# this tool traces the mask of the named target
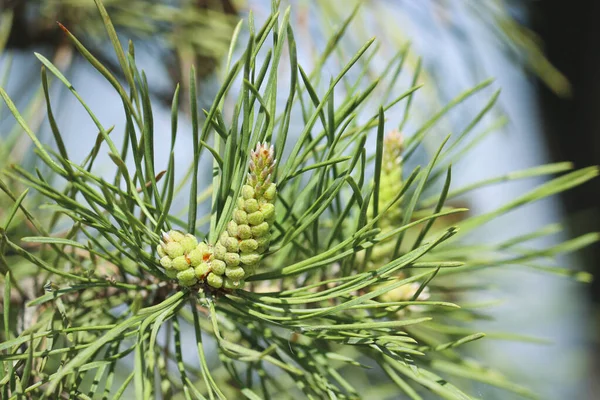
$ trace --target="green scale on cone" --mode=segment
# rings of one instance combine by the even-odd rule
[[[251,157],[248,176],[242,188],[226,230],[221,235],[217,243],[213,245],[198,241],[193,235],[173,230],[162,234],[162,242],[156,247],[160,258],[160,264],[169,278],[176,279],[181,286],[190,287],[199,282],[205,282],[213,288],[237,289],[243,286],[245,278],[253,274],[262,256],[268,249],[271,237],[270,230],[275,218],[275,210],[276,184],[272,182],[272,175],[275,163],[273,147],[266,144],[258,144],[255,150],[251,152]]]

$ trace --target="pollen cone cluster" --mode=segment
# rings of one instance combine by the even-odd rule
[[[197,239],[192,235],[173,230],[163,234],[162,241],[157,248],[161,264],[170,278],[176,279],[181,286],[190,287],[199,282],[205,282],[212,287],[217,288],[235,289],[243,286],[245,278],[253,274],[262,256],[268,249],[271,237],[270,230],[275,218],[274,202],[276,195],[276,185],[272,181],[272,174],[275,164],[273,147],[260,143],[251,154],[248,177],[242,188],[230,221],[216,244],[212,245],[202,242],[198,243]]]
[[[380,188],[378,206],[380,214],[384,208],[396,198],[398,194],[402,189],[402,166],[403,136],[398,130],[393,130],[388,133],[384,139],[381,174],[380,179]],[[395,242],[391,241],[387,241],[374,247],[366,264],[367,269],[375,269],[389,261],[394,251],[395,246]],[[398,203],[396,203],[380,217],[378,226],[385,232],[390,230],[398,226],[402,223],[402,210]],[[363,262],[365,253],[361,252],[359,255],[359,262]],[[372,217],[372,208],[369,215]]]
[[[397,287],[383,294],[378,297],[381,302],[394,302],[417,301],[427,301],[430,297],[429,287],[425,287],[416,298],[414,298],[422,284],[419,282],[413,282],[408,284]],[[397,311],[398,316],[403,316],[407,312],[422,312],[426,310],[426,306],[418,305],[410,305]]]
[[[268,249],[271,237],[270,233],[271,227],[275,219],[275,208],[274,203],[276,196],[276,184],[272,182],[272,175],[275,164],[273,147],[266,144],[258,144],[255,150],[251,152],[251,158],[249,166],[249,172],[245,183],[242,188],[232,215],[232,220],[228,223],[226,231],[221,234],[218,246],[227,247],[227,257],[232,255],[234,248],[239,256],[239,264],[244,273],[243,277],[247,277],[253,274],[262,256]]]
[[[393,130],[387,134],[384,140],[382,167],[380,181],[379,208],[380,210],[392,201],[402,189],[402,164],[403,136],[399,131]],[[400,208],[396,203],[379,222],[382,229],[391,228],[401,222],[402,213]]]
[[[162,233],[162,241],[157,247],[157,251],[160,257],[160,263],[165,269],[166,274],[171,278],[178,280],[181,285],[186,286],[192,286],[197,282],[198,278],[195,272],[195,268],[209,260],[210,256],[208,245],[205,243],[198,243],[197,239],[191,234],[185,234],[179,231],[173,230]]]

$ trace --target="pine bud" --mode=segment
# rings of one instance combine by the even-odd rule
[[[228,236],[224,244],[228,253],[237,253],[239,250],[239,243],[237,239],[233,237]]]
[[[270,234],[268,234],[264,236],[256,239],[258,245],[257,250],[258,253],[264,253],[268,249],[270,242]]]
[[[166,269],[172,269],[172,260],[169,256],[165,256],[160,259],[160,264]]]
[[[190,266],[187,261],[186,257],[182,255],[182,256],[177,257],[172,260],[172,268],[179,271],[183,271],[189,268]]]
[[[252,214],[248,214],[248,220],[249,224],[253,226],[261,224],[265,219],[264,215],[261,211],[257,211],[255,212],[250,213]]]
[[[382,164],[380,180],[378,208],[380,213],[396,198],[402,189],[403,184],[402,179],[402,166],[403,136],[399,131],[393,130],[386,135],[383,145]],[[384,243],[377,246],[373,249],[367,262],[367,269],[374,269],[389,262],[394,252],[394,245],[391,241],[391,247]],[[379,220],[378,225],[384,232],[388,231],[402,222],[402,210],[398,201],[382,215]],[[369,208],[369,216],[373,218],[373,208]],[[364,258],[362,251],[358,256]]]
[[[231,253],[227,253],[224,260],[225,262],[228,267],[237,267],[240,263],[240,255],[236,252],[229,252]]]
[[[231,222],[230,220],[227,226],[227,231],[230,237],[236,237],[238,234],[238,225],[233,219]]]
[[[184,249],[182,245],[177,242],[170,242],[166,244],[165,251],[169,257],[173,259],[177,257],[182,256],[184,253]]]
[[[268,234],[269,232],[270,227],[268,223],[264,222],[260,224],[251,228],[252,233],[254,237],[262,237]]]
[[[252,231],[249,225],[245,224],[241,225],[238,225],[237,232],[238,230],[237,237],[240,239],[245,240],[243,239],[248,239],[252,237]]]
[[[241,224],[246,224],[248,223],[247,214],[244,210],[240,209],[235,209],[234,212],[233,216],[234,220],[238,225]]]
[[[197,247],[198,243],[197,239],[192,235],[190,234],[186,234],[179,243],[181,244],[184,250],[184,253],[187,253],[193,250]]]
[[[203,242],[200,242],[197,247],[198,250],[204,254],[209,253],[211,253],[210,248],[207,243]]]
[[[174,230],[172,230],[166,233],[163,233],[163,240],[166,242],[179,242],[184,238],[184,234],[182,232]]]
[[[246,200],[254,198],[255,194],[254,188],[252,186],[248,185],[243,185],[241,193],[244,200]]]
[[[230,237],[227,231],[228,230],[226,230],[222,232],[219,238],[219,243],[223,245],[224,246],[226,246],[227,239]]]
[[[393,130],[388,133],[384,139],[383,156],[383,168],[388,171],[396,170],[398,166],[402,160],[402,154],[404,146],[403,141],[403,137],[402,133],[397,130]]]
[[[224,282],[224,280],[222,276],[214,274],[213,272],[209,273],[206,279],[207,283],[212,287],[217,288],[217,289],[222,287]]]
[[[238,281],[244,278],[245,274],[245,270],[241,267],[229,268],[230,267],[226,268],[225,275],[229,278],[235,281]]]
[[[260,205],[260,212],[262,213],[264,220],[270,223],[273,222],[275,215],[275,207],[273,204],[269,203],[264,203]]]
[[[243,197],[239,197],[236,202],[236,205],[238,209],[244,209],[245,199]]]
[[[196,268],[195,266],[195,274],[198,279],[202,280],[211,272],[211,268],[209,264],[205,262],[201,262]]]
[[[210,270],[210,265],[208,264],[213,258],[212,251],[206,243],[198,243],[197,239],[192,235],[173,230],[168,232],[163,232],[162,237],[162,242],[157,247],[157,252],[160,257],[160,264],[165,270],[165,274],[171,279],[177,279],[179,285],[187,287],[195,285],[199,278],[203,278]],[[203,273],[197,273],[196,269],[202,270],[204,268],[208,270]],[[201,264],[203,266],[198,268]]]
[[[254,187],[255,193],[255,198],[260,198],[264,192],[271,184],[271,177],[275,164],[273,146],[267,147],[266,143],[261,145],[260,142],[254,151],[251,152],[250,171],[247,184]]]
[[[219,275],[223,275],[225,272],[226,267],[226,263],[220,259],[216,259],[211,262],[211,267],[212,273]]]
[[[248,253],[253,251],[257,249],[258,245],[257,241],[253,239],[248,239],[246,240],[242,240],[239,244],[239,248],[242,253]]]
[[[255,252],[251,253],[242,253],[240,256],[240,260],[242,264],[248,265],[252,265],[257,264],[261,257],[261,255]]]
[[[380,210],[392,201],[402,189],[402,163],[403,141],[403,136],[398,130],[393,130],[387,134],[384,140],[381,179],[380,187],[379,206]],[[380,221],[380,227],[384,229],[397,224],[401,219],[402,213],[399,206],[395,204]]]
[[[242,287],[244,283],[244,281],[242,280],[234,280],[228,277],[225,277],[223,287],[227,289],[237,289]]]
[[[215,258],[220,260],[224,259],[225,255],[227,252],[227,248],[223,245],[221,243],[217,243],[214,247],[214,252],[213,254]]]
[[[275,199],[276,195],[276,185],[273,183],[267,187],[267,188],[264,193],[264,198],[269,201],[273,201]]]
[[[188,253],[188,260],[190,264],[190,265],[195,267],[197,266],[204,261],[204,254],[198,249],[196,248],[194,249]]]
[[[180,284],[184,286],[193,286],[197,281],[197,279],[194,270],[190,268],[189,268],[182,271],[181,271],[177,274],[177,278]]]
[[[245,211],[249,214],[258,211],[259,207],[258,203],[256,199],[246,199],[244,203],[244,207]]]

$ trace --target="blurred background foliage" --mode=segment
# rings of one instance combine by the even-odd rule
[[[224,57],[238,16],[246,14],[251,7],[255,13],[266,12],[270,6],[267,1],[236,0],[131,0],[126,2],[109,0],[106,7],[117,30],[126,37],[148,46],[166,68],[173,82],[185,82],[191,64],[195,64],[201,77],[209,74]],[[570,89],[568,81],[544,56],[539,37],[522,23],[523,6],[514,1],[456,2],[440,0],[431,2],[431,11],[435,14],[436,28],[463,39],[467,49],[471,40],[468,28],[462,25],[467,19],[486,27],[494,36],[505,55],[539,78],[557,95],[569,95]],[[86,0],[1,0],[2,30],[7,49],[26,49],[43,45],[52,47],[56,52],[69,45],[55,24],[58,20],[93,50],[106,50],[106,39],[103,35],[102,21],[97,18],[93,2]],[[383,45],[400,48],[408,45],[410,41],[406,26],[421,23],[419,19],[410,20],[403,18],[402,7],[420,7],[409,2],[350,0],[288,1],[297,8],[297,26],[304,30],[314,52],[325,44],[321,40],[347,18],[346,10],[355,9],[359,12],[352,25],[350,36],[362,44],[366,38],[377,35]],[[478,53],[461,51],[461,57],[468,63],[472,76],[485,78],[485,64]],[[118,75],[119,69],[107,51],[100,60]],[[410,52],[407,64],[415,69],[419,67],[418,53]],[[426,66],[424,77],[436,72]],[[166,93],[156,95],[170,101]]]

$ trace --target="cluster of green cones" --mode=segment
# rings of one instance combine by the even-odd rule
[[[249,171],[246,181],[242,187],[230,220],[225,231],[221,233],[218,242],[214,244],[199,241],[191,234],[173,230],[162,233],[162,241],[157,247],[160,263],[169,278],[176,279],[181,286],[190,287],[202,281],[214,288],[236,289],[243,287],[244,279],[254,274],[263,255],[268,249],[271,238],[270,229],[275,219],[275,208],[274,203],[277,192],[276,184],[271,181],[275,163],[273,146],[259,143],[250,155]]]

